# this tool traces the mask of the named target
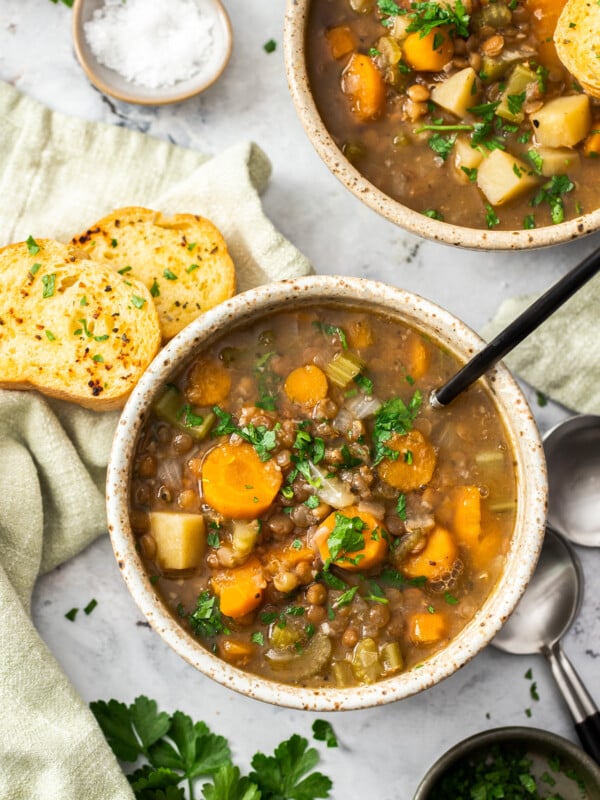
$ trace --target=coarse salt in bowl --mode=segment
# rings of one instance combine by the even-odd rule
[[[182,101],[205,90],[221,75],[230,57],[232,46],[232,34],[229,19],[219,0],[155,0],[150,4],[143,0],[129,0],[125,5],[119,0],[75,0],[73,19],[73,34],[77,56],[88,77],[100,91],[127,102],[149,105],[157,105]]]

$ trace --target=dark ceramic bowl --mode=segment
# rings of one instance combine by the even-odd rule
[[[486,753],[493,745],[503,745],[518,746],[531,755],[541,774],[545,771],[557,782],[553,787],[543,782],[539,785],[548,789],[548,795],[557,793],[566,800],[600,800],[600,766],[581,749],[570,741],[553,733],[536,728],[512,726],[494,729],[476,734],[458,743],[443,755],[429,770],[420,784],[412,800],[431,800],[433,790],[441,779],[461,762],[477,754]],[[547,761],[557,756],[563,765],[574,770],[578,778],[585,786],[586,794],[582,792],[577,782],[560,772],[554,772]],[[535,775],[537,770],[535,765],[533,769]]]

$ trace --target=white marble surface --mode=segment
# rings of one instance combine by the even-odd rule
[[[77,64],[72,47],[69,8],[46,0],[0,0],[0,78],[61,112],[123,126],[213,153],[243,138],[253,138],[273,160],[273,177],[264,199],[265,209],[281,231],[311,258],[317,271],[375,278],[418,292],[443,305],[478,330],[491,318],[502,297],[543,290],[600,242],[597,237],[539,252],[486,254],[467,252],[418,239],[388,223],[351,196],[323,166],[304,134],[287,91],[281,46],[284,0],[224,0],[232,19],[235,41],[233,57],[223,77],[205,95],[178,106],[149,109],[117,103],[99,94],[89,83]],[[176,656],[142,620],[118,573],[106,536],[80,556],[40,581],[34,597],[34,618],[41,634],[85,701],[113,697],[128,701],[141,692],[157,699],[165,710],[183,709],[230,739],[235,757],[244,771],[257,748],[267,752],[294,731],[310,738],[313,714],[272,707],[237,695],[202,676]],[[376,797],[380,800],[410,800],[422,774],[439,755],[462,737],[487,728],[510,724],[536,725],[574,739],[570,719],[541,657],[511,657],[489,647],[458,673],[422,695],[381,708],[327,715],[340,737],[340,749],[324,750],[321,768],[334,779],[333,798]],[[579,549],[588,585],[581,615],[565,638],[565,649],[596,699],[600,703],[600,550]],[[552,404],[540,410],[533,393],[529,394],[542,431],[567,413]],[[94,612],[71,623],[63,616],[72,606],[82,607],[94,596],[99,603]],[[532,701],[524,674],[531,667],[538,687],[540,701]],[[275,53],[266,54],[262,45],[272,37],[278,43]]]

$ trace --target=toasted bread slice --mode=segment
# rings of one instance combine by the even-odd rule
[[[149,292],[143,284],[120,276],[104,265],[95,263],[69,245],[45,239],[23,241],[0,249],[0,388],[37,389],[48,395],[76,402],[86,407],[102,410],[121,407],[141,375],[159,349],[161,338],[158,317]]]
[[[565,67],[577,80],[586,93],[600,98],[600,63],[598,43],[600,39],[600,7],[595,0],[567,0],[559,18],[554,33],[554,42],[558,56]]]
[[[91,226],[88,230],[73,238],[72,243],[85,249],[93,259],[106,263],[114,269],[143,282],[151,293],[159,315],[163,340],[171,338],[200,314],[232,296],[235,290],[235,270],[224,240],[217,228],[207,219],[189,214],[178,214],[168,218],[155,211],[139,207],[127,207],[116,210]]]

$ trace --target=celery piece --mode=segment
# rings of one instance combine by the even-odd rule
[[[253,550],[257,540],[259,531],[258,521],[254,520],[249,522],[242,520],[235,520],[232,537],[232,549],[236,557],[244,557],[250,554]]]
[[[517,63],[513,69],[509,77],[504,90],[502,94],[500,103],[496,110],[496,115],[510,122],[519,123],[523,121],[525,117],[525,113],[522,107],[524,103],[528,86],[537,83],[537,77],[536,73],[522,63]]]
[[[357,680],[361,683],[372,683],[378,680],[384,669],[379,657],[376,643],[372,638],[366,637],[358,642],[354,650],[352,657],[352,670]]]
[[[194,418],[201,416],[201,421],[190,425],[189,418],[190,407],[184,403],[184,398],[177,387],[169,385],[164,392],[154,403],[152,407],[156,416],[178,430],[185,432],[198,441],[206,438],[216,419],[212,411],[202,415],[193,414]]]
[[[351,352],[338,352],[325,367],[325,372],[330,381],[341,388],[345,388],[361,371],[364,365],[360,358]]]
[[[333,663],[332,668],[336,685],[339,688],[345,688],[354,685],[355,681],[351,666],[348,661],[337,661]]]
[[[478,466],[483,467],[499,467],[503,465],[505,457],[504,452],[499,450],[493,450],[491,451],[482,451],[476,454],[475,459]]]
[[[500,501],[496,503],[490,504],[489,510],[494,513],[502,513],[516,510],[517,505],[515,500],[507,500],[505,501]]]
[[[382,646],[380,654],[381,661],[382,661],[385,673],[394,673],[400,671],[404,668],[404,662],[401,650],[398,642],[389,642]]]

